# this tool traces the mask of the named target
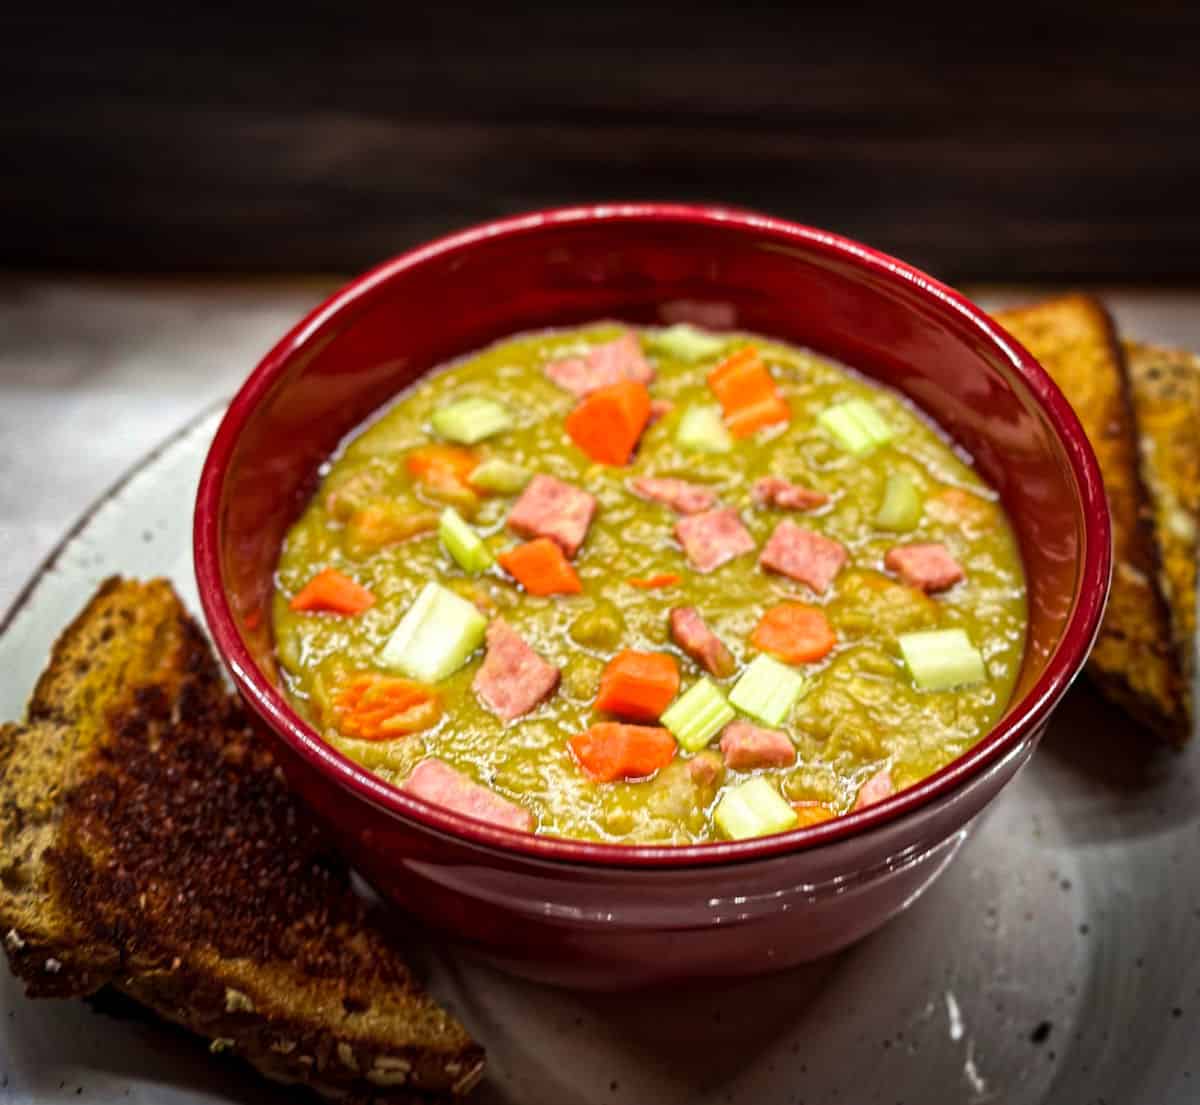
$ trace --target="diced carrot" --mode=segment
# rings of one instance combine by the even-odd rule
[[[432,472],[439,472],[453,476],[459,481],[465,484],[478,463],[478,459],[472,450],[459,447],[441,444],[430,444],[413,449],[409,452],[406,459],[406,465],[410,474],[417,480],[426,481]]]
[[[374,594],[334,568],[326,568],[313,577],[292,599],[289,605],[294,611],[307,612],[321,611],[347,615],[358,615],[375,604]]]
[[[789,421],[791,412],[786,400],[782,396],[773,395],[751,404],[744,405],[728,413],[725,420],[730,433],[736,438],[746,437],[767,426]]]
[[[628,463],[649,420],[651,401],[645,385],[637,380],[626,380],[597,390],[581,401],[565,420],[567,433],[579,448],[596,462],[613,466],[622,466]]]
[[[616,722],[603,722],[592,725],[587,731],[572,738],[570,744],[576,757],[588,775],[596,781],[608,781],[646,777],[667,765],[676,753],[676,742],[667,729],[654,726],[629,725]]]
[[[789,602],[770,607],[763,615],[750,639],[754,646],[790,664],[815,662],[828,654],[836,643],[836,634],[821,608],[801,603]]]
[[[775,386],[755,346],[747,345],[737,350],[708,372],[707,381],[710,388],[723,406],[738,406],[774,392]]]
[[[680,681],[678,666],[674,657],[668,654],[625,650],[616,655],[606,667],[601,677],[599,691],[594,704],[596,709],[637,721],[656,721],[679,691]]]
[[[530,594],[543,595],[581,593],[582,586],[578,576],[559,546],[548,538],[538,538],[500,553],[497,559],[503,569],[515,578]]]
[[[369,740],[386,740],[431,727],[440,719],[442,708],[437,692],[423,684],[404,679],[370,673],[354,676],[342,689],[335,700],[337,711],[337,727],[348,736]]]
[[[798,818],[797,827],[804,827],[821,823],[837,816],[836,811],[823,803],[812,801],[804,801],[791,804]]]
[[[765,426],[788,421],[790,417],[790,408],[779,392],[775,382],[754,346],[747,346],[737,351],[712,370],[707,377],[710,388],[721,404],[727,427],[735,437],[745,437]]]
[[[674,586],[682,581],[682,577],[677,573],[660,573],[645,577],[630,578],[626,580],[628,584],[641,589],[656,589]]]

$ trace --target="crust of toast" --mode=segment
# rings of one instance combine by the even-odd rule
[[[0,933],[14,971],[34,996],[84,995],[111,984],[166,1018],[210,1039],[213,1048],[243,1057],[267,1076],[352,1101],[402,1102],[469,1090],[481,1076],[484,1055],[460,1023],[427,995],[411,974],[382,914],[360,900],[326,836],[295,800],[236,699],[227,692],[208,644],[167,583],[109,580],[59,640],[29,705],[27,722],[0,729]]]
[[[1189,738],[1191,727],[1183,676],[1172,639],[1166,604],[1158,588],[1158,565],[1151,535],[1143,520],[1141,504],[1147,500],[1138,471],[1138,446],[1123,357],[1111,319],[1102,304],[1086,295],[1069,295],[997,313],[996,320],[1016,337],[1049,372],[1077,413],[1100,462],[1113,522],[1114,575],[1108,608],[1087,670],[1103,692],[1148,727],[1177,743]]]
[[[1160,587],[1168,604],[1173,636],[1188,692],[1192,691],[1196,662],[1196,610],[1197,564],[1200,544],[1200,357],[1188,352],[1129,342],[1125,343],[1134,411],[1139,435],[1141,474],[1150,496],[1154,533],[1160,561]]]

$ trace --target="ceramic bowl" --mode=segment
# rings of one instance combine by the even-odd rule
[[[633,204],[546,211],[485,224],[403,254],[352,282],[298,324],[256,367],[230,406],[205,463],[196,504],[193,552],[203,609],[216,646],[251,710],[265,723],[290,782],[331,829],[351,860],[385,897],[513,972],[565,985],[611,988],[766,971],[830,953],[864,936],[913,901],[949,863],[973,822],[1031,756],[1055,707],[1082,666],[1099,626],[1110,573],[1110,525],[1098,466],[1077,419],[1049,377],[1013,339],[965,298],[904,263],[836,235],[747,212],[681,205]],[[831,356],[906,394],[948,432],[1000,494],[1017,534],[1027,578],[1030,624],[1023,666],[1006,715],[972,749],[926,780],[871,808],[815,826],[761,839],[680,847],[627,847],[515,833],[406,796],[328,746],[290,707],[279,686],[269,626],[273,574],[282,537],[314,489],[320,466],[345,435],[394,394],[437,365],[519,330],[576,324],[602,317],[643,324],[683,320],[760,332]]]

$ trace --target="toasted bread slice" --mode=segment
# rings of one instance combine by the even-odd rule
[[[484,1055],[457,1020],[436,1005],[415,981],[381,915],[359,899],[326,837],[294,799],[236,700],[227,693],[207,642],[166,582],[137,583],[111,580],[60,638],[29,705],[27,722],[0,729],[0,929],[11,964],[32,995],[85,995],[110,984],[278,1080],[299,1083],[347,1101],[428,1101],[427,1093],[466,1092],[480,1077]]]
[[[1139,480],[1135,428],[1125,380],[1122,352],[1106,309],[1097,301],[1084,295],[1069,295],[1028,306],[999,312],[995,317],[1037,358],[1055,380],[1078,415],[1099,459],[1112,516],[1114,568],[1110,602],[1087,669],[1104,693],[1141,722],[1178,743],[1190,736],[1191,724],[1182,673],[1172,641],[1166,606],[1157,586],[1158,571],[1152,540],[1139,515],[1146,497]]]
[[[1160,586],[1168,604],[1174,640],[1188,691],[1192,689],[1196,662],[1196,604],[1197,562],[1200,551],[1200,358],[1188,352],[1129,342],[1125,346],[1135,418],[1138,430],[1142,478],[1149,492],[1160,568]]]

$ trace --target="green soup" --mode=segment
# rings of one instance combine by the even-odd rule
[[[538,833],[621,843],[691,843],[777,831],[840,814],[915,783],[965,751],[997,721],[1012,694],[1026,635],[1025,591],[1019,550],[998,499],[963,454],[905,400],[825,358],[757,336],[598,325],[514,336],[426,376],[346,440],[281,549],[273,611],[275,641],[288,696],[331,744],[387,781],[405,786],[428,760],[449,766],[450,791],[413,788],[416,794],[491,818],[484,794]],[[508,519],[531,487],[529,476],[552,477],[595,500],[581,544],[560,557],[579,580],[575,593],[532,594],[494,558],[536,539],[540,530]],[[528,711],[508,720],[495,707],[507,676],[497,640],[477,644],[481,625],[500,620],[559,676]],[[431,582],[483,615],[437,678],[412,678],[456,630],[444,606],[437,606],[405,658],[396,632]],[[624,715],[594,706],[607,665],[630,649],[655,671],[678,672],[678,686],[625,687],[641,705]],[[732,663],[710,672],[672,629],[671,610],[689,607],[725,648]],[[370,593],[345,611],[296,596],[328,568]],[[639,436],[641,382],[585,390],[632,372],[618,362],[633,339],[655,408]],[[638,492],[643,476],[684,481],[683,510]],[[597,461],[632,431],[637,445],[627,464]],[[558,533],[533,550],[544,559],[564,545]],[[518,662],[511,675],[519,699],[528,671]],[[457,511],[450,534],[437,528],[447,505]],[[501,670],[479,675],[490,647]]]

